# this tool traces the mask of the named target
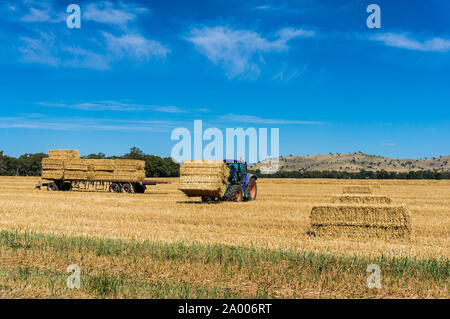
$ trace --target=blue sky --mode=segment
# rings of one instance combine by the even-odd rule
[[[6,1],[0,1],[0,148],[7,154],[16,156],[23,153],[46,151],[53,148],[74,148],[85,154],[100,152],[118,155],[125,153],[133,145],[139,147],[147,153],[168,156],[175,142],[170,140],[171,131],[178,126],[192,129],[194,119],[202,119],[204,127],[280,128],[280,155],[300,155],[357,151],[393,157],[412,158],[448,155],[450,148],[450,24],[448,18],[450,2],[442,0],[415,1],[411,0],[386,1],[376,0],[218,1],[36,1],[32,0]],[[71,3],[79,4],[82,12],[81,29],[68,29],[66,7]],[[381,29],[368,29],[366,8],[372,2],[381,7]]]

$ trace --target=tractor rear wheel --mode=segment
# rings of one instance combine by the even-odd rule
[[[240,185],[231,185],[228,191],[228,199],[231,201],[237,202],[241,202],[243,199],[243,194],[242,189]]]
[[[256,178],[251,178],[249,182],[246,186],[247,187],[246,190],[248,195],[249,193],[249,197],[247,199],[248,201],[255,200],[257,195],[257,189]]]

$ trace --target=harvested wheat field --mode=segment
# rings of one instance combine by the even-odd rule
[[[178,179],[170,179],[172,184],[149,187],[145,194],[124,194],[86,191],[54,192],[33,189],[40,178],[1,177],[0,184],[0,297],[147,298],[378,298],[450,298],[448,291],[450,244],[450,181],[387,180],[377,182],[377,193],[388,195],[394,205],[406,204],[410,213],[411,233],[410,238],[350,238],[316,237],[309,235],[311,207],[328,204],[333,195],[341,193],[343,188],[358,185],[370,186],[371,181],[312,179],[258,179],[258,200],[240,203],[231,202],[200,204],[200,200],[187,198],[178,188]],[[369,289],[365,281],[369,275],[366,271],[368,264],[377,264],[381,267],[382,289]],[[81,289],[68,289],[66,268],[72,263],[81,267]]]

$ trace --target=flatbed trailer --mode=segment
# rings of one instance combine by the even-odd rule
[[[144,193],[146,189],[146,186],[161,184],[170,184],[170,181],[144,180],[138,181],[110,180],[79,180],[75,179],[71,180],[60,180],[44,179],[35,186],[38,190],[45,186],[48,191],[70,191],[74,189],[85,190],[100,190],[121,193]]]

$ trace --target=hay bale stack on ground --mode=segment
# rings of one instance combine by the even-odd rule
[[[325,205],[313,207],[310,217],[311,226],[314,233],[319,236],[340,236],[356,238],[365,237],[392,238],[402,238],[409,237],[411,232],[411,221],[409,212],[405,205],[400,206],[386,205]]]
[[[334,195],[332,198],[332,203],[343,204],[391,204],[392,200],[388,197],[384,195],[359,194],[345,194],[341,195]]]
[[[371,188],[368,186],[345,186],[347,187],[343,187],[343,193],[346,194],[368,194],[372,193]]]
[[[179,190],[183,191],[186,195],[191,197],[200,196],[204,196],[220,198],[225,194],[227,181],[229,176],[229,168],[223,161],[203,160],[191,160],[189,161],[184,161],[180,168],[180,175]]]

